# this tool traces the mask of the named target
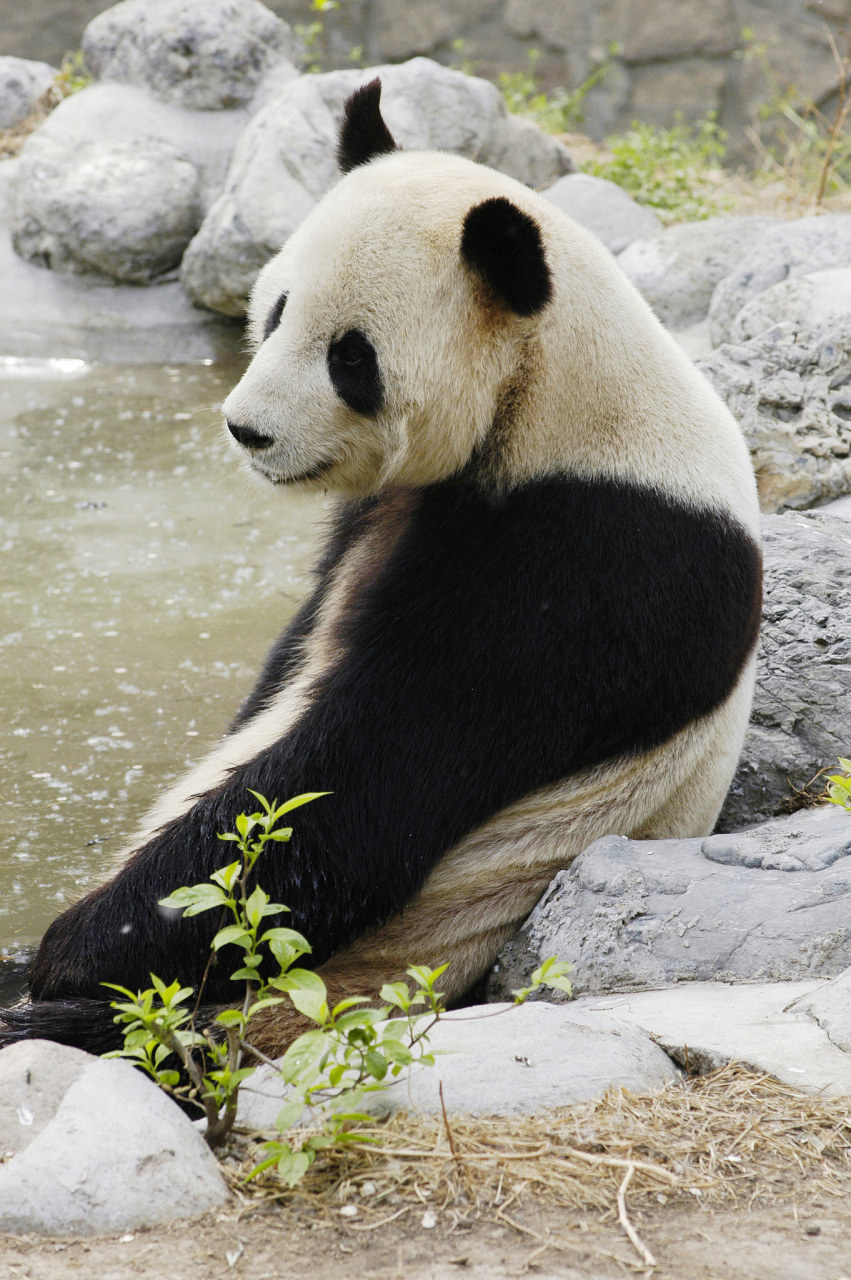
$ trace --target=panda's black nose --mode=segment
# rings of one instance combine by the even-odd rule
[[[262,434],[250,428],[237,425],[228,419],[227,424],[228,429],[239,444],[249,449],[260,450],[268,448],[274,444],[274,438]]]

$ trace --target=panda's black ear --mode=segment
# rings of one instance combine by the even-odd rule
[[[540,229],[536,221],[505,197],[494,197],[474,206],[465,217],[461,242],[461,256],[485,281],[495,295],[516,315],[529,316],[538,312],[549,302],[552,294],[551,276],[546,260]]]
[[[337,158],[341,170],[346,173],[380,155],[388,154],[398,149],[395,141],[381,115],[380,109],[381,81],[376,79],[358,89],[346,100],[337,151]]]

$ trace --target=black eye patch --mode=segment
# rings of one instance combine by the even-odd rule
[[[337,393],[346,404],[358,413],[374,417],[383,404],[384,391],[376,353],[371,343],[360,330],[352,329],[331,343],[328,350],[328,364],[330,379]]]
[[[263,341],[265,341],[277,327],[280,322],[283,310],[287,301],[288,294],[284,292],[279,297],[270,311],[265,323],[263,335]]]

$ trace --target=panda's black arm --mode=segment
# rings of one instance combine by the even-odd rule
[[[314,574],[316,586],[269,651],[254,686],[235,716],[227,732],[234,733],[265,708],[274,697],[298,671],[303,659],[304,645],[315,625],[335,570],[351,546],[363,532],[376,500],[372,499],[359,502],[341,504],[333,514],[330,530]]]
[[[548,783],[621,754],[648,750],[720,704],[733,687],[755,640],[759,614],[759,549],[741,528],[719,515],[682,508],[655,494],[607,482],[552,480],[489,501],[455,482],[424,491],[402,539],[346,621],[342,642],[346,658],[323,682],[309,708],[281,741],[263,751],[141,849],[110,882],[67,911],[49,928],[33,970],[33,998],[99,997],[103,980],[148,986],[150,972],[197,985],[208,959],[210,937],[217,925],[212,913],[187,920],[165,919],[156,902],[178,886],[204,880],[226,859],[216,835],[232,829],[237,813],[254,805],[249,789],[278,800],[310,789],[334,792],[294,813],[292,842],[264,856],[258,877],[269,894],[292,907],[291,923],[310,939],[316,964],[409,903],[443,853],[498,811]],[[204,999],[229,999],[228,963],[212,969]]]

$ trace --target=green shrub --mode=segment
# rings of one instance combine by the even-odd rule
[[[653,208],[664,221],[691,221],[704,219],[720,211],[709,176],[709,171],[719,168],[724,155],[726,135],[718,126],[714,113],[710,113],[703,121],[689,127],[679,117],[672,127],[667,129],[634,121],[626,133],[606,139],[609,156],[590,161],[584,167],[588,173],[611,180],[632,194],[638,202]]]
[[[180,888],[159,904],[191,916],[218,909],[224,922],[210,943],[215,953],[232,946],[242,953],[230,978],[242,986],[242,1005],[219,1012],[205,1035],[196,1030],[193,1016],[203,994],[151,975],[152,986],[142,992],[106,983],[124,999],[112,1002],[116,1024],[123,1027],[124,1047],[104,1056],[128,1058],[168,1091],[188,1096],[178,1065],[190,1082],[188,1095],[203,1107],[207,1121],[205,1137],[212,1148],[223,1143],[235,1121],[240,1086],[257,1068],[243,1063],[249,1057],[276,1067],[290,1094],[276,1121],[282,1137],[265,1144],[266,1155],[253,1174],[273,1166],[291,1187],[301,1178],[322,1149],[363,1139],[350,1126],[371,1118],[357,1111],[365,1095],[414,1065],[432,1065],[427,1036],[444,1011],[443,996],[435,987],[447,967],[410,966],[406,972],[410,981],[385,984],[380,990],[381,1007],[367,1009],[365,997],[350,997],[329,1008],[326,986],[317,973],[294,965],[312,948],[298,931],[282,927],[265,928],[264,921],[289,910],[284,904],[274,903],[258,884],[249,893],[249,880],[268,843],[288,843],[293,828],[277,826],[282,816],[329,793],[307,793],[279,805],[254,792],[261,810],[237,816],[234,832],[219,835],[219,839],[236,844],[239,857],[202,883]],[[251,1043],[251,1020],[259,1011],[287,1002],[315,1025],[292,1043],[278,1064],[272,1062]],[[552,957],[534,972],[530,986],[513,992],[517,1004],[545,984],[570,994],[569,966]],[[287,1140],[283,1134],[307,1112],[312,1118],[308,1128]],[[260,967],[273,959],[275,975],[264,979]]]
[[[527,69],[518,71],[500,73],[498,83],[510,112],[529,117],[542,128],[553,133],[568,132],[584,122],[583,103],[589,91],[605,79],[619,50],[615,43],[608,47],[606,56],[577,88],[569,91],[561,86],[548,95],[542,90],[534,72],[541,55],[538,49],[529,49]],[[470,70],[470,64],[465,62],[463,69]]]

